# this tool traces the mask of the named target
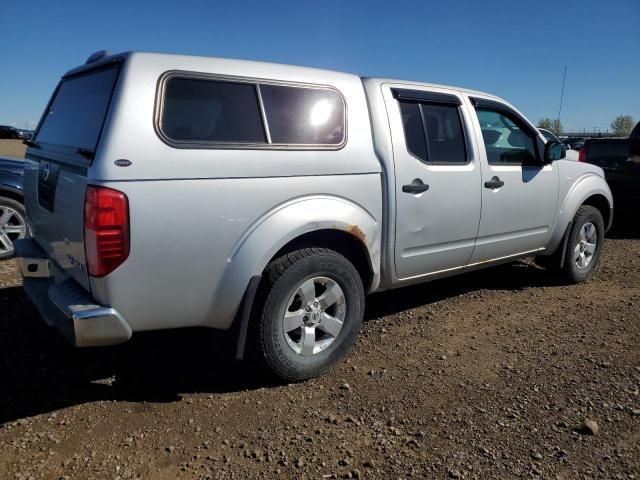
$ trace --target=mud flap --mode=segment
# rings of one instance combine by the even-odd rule
[[[236,361],[240,361],[244,359],[248,328],[251,316],[252,309],[257,290],[262,278],[260,274],[251,278],[244,294],[242,301],[235,319],[231,327],[226,332],[214,331],[212,339],[217,353],[228,360]]]
[[[563,268],[564,266],[566,255],[567,254],[566,250],[568,242],[572,229],[573,221],[570,221],[568,224],[562,239],[562,254],[560,260],[559,268]]]

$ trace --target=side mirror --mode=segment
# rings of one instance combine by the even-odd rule
[[[559,160],[566,157],[566,147],[562,144],[554,140],[550,140],[545,144],[544,153],[544,163],[550,163],[556,160]]]

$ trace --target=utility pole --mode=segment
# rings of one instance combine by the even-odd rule
[[[564,93],[566,77],[567,69],[567,65],[566,67],[565,65],[564,70],[561,93],[559,109],[558,116],[558,125],[560,124],[562,107]]]

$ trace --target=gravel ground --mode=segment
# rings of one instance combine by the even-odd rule
[[[22,140],[8,139],[0,139],[0,156],[6,156],[20,159],[24,158],[26,147],[22,142]]]
[[[529,261],[369,297],[364,330],[351,357],[327,377],[294,385],[272,385],[249,365],[228,363],[215,356],[209,337],[193,332],[171,332],[142,336],[121,347],[98,350],[74,350],[42,323],[24,295],[13,261],[0,261],[0,478],[111,478],[115,479],[236,478],[479,478],[640,478],[640,239],[609,238],[598,274],[584,286],[561,286]]]

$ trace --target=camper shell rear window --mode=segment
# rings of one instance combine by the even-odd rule
[[[121,62],[115,62],[107,65],[62,78],[51,99],[36,131],[34,141],[40,145],[48,145],[65,148],[86,157],[94,154],[99,142],[105,120],[111,101],[121,66]]]

